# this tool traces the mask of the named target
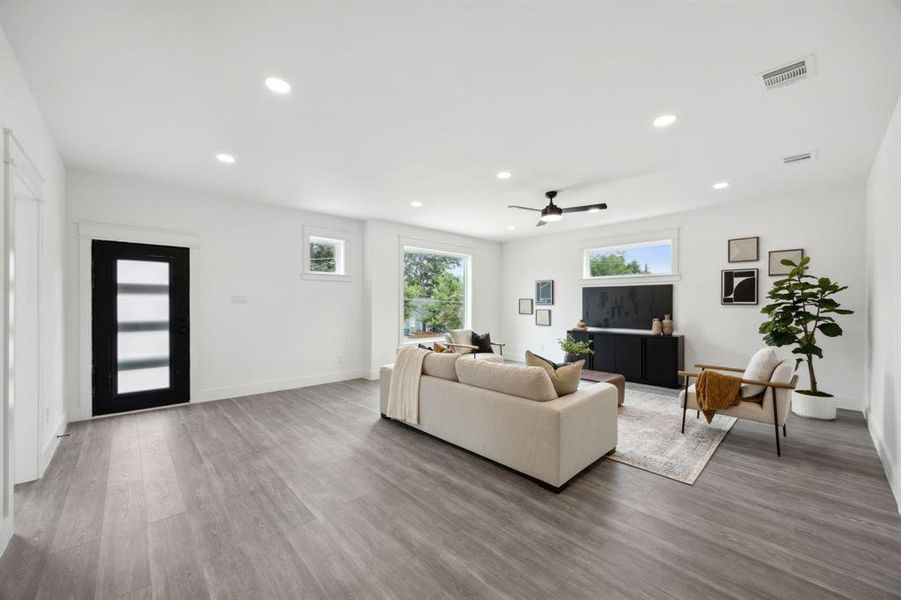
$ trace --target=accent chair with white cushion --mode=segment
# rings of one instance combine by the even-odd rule
[[[497,348],[498,352],[474,352],[479,348],[472,344],[472,337],[473,331],[470,329],[460,329],[458,330],[452,330],[445,334],[446,341],[445,344],[454,350],[454,352],[472,359],[499,362],[503,362],[503,351],[505,344],[497,342],[491,342],[492,347]]]
[[[691,378],[697,378],[701,372],[707,369],[741,374],[742,384],[742,400],[737,404],[727,409],[717,409],[717,414],[773,425],[775,430],[777,455],[781,456],[779,428],[782,427],[783,436],[787,435],[785,424],[791,405],[791,393],[798,379],[795,373],[795,359],[780,360],[770,369],[767,365],[772,363],[768,356],[765,361],[760,355],[763,351],[757,353],[748,368],[726,367],[700,363],[694,365],[700,371],[679,371],[679,376],[685,377],[685,387],[680,393],[679,402],[682,406],[682,431],[684,435],[685,413],[690,408],[700,412],[696,399],[696,384],[689,384]],[[748,372],[755,370],[755,379],[748,378]],[[755,397],[747,395],[759,391]]]

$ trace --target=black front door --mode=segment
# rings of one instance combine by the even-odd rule
[[[92,330],[93,348],[93,415],[100,415],[188,402],[190,397],[189,352],[189,252],[187,248],[103,241],[92,241],[93,288]]]

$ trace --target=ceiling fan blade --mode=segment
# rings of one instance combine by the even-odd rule
[[[513,208],[517,209],[526,210],[537,212],[541,212],[541,209],[536,209],[534,208],[515,205],[508,205],[508,208]]]
[[[539,220],[536,225],[536,227],[540,227],[546,225],[546,222],[542,220]]]
[[[562,209],[563,213],[571,213],[588,211],[595,210],[602,210],[607,208],[607,205],[604,203],[594,204],[574,207],[566,208]]]

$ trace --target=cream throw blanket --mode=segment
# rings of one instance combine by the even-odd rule
[[[396,419],[415,424],[419,424],[419,386],[424,358],[431,351],[413,346],[405,346],[398,350],[390,382],[387,406],[387,417]]]

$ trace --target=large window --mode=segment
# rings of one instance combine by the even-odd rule
[[[584,253],[584,279],[597,279],[611,277],[636,277],[660,275],[670,275],[674,273],[672,239],[615,245],[586,249]]]
[[[405,247],[403,254],[403,315],[402,338],[405,343],[440,338],[449,330],[468,327],[467,309],[469,256],[415,248]]]

